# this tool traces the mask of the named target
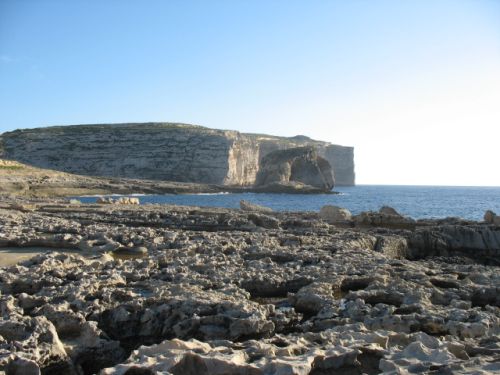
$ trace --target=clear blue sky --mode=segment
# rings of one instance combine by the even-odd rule
[[[211,127],[283,135],[305,134],[315,138],[356,147],[356,168],[359,183],[478,185],[500,185],[498,166],[500,123],[500,1],[460,0],[366,1],[220,0],[203,1],[51,0],[0,0],[0,132],[21,128],[66,124],[157,121],[194,123]]]

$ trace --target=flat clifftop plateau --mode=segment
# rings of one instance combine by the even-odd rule
[[[315,141],[303,136],[288,138],[256,134],[246,134],[235,131],[210,129],[201,126],[173,123],[130,123],[121,124],[72,125],[20,130],[5,133],[0,136],[0,157],[43,168],[90,176],[114,177],[239,186],[252,186],[255,182],[261,159],[272,151],[296,147],[313,146],[317,149],[318,155],[326,159],[332,166],[336,185],[354,185],[354,173],[353,148],[334,145],[327,142]]]
[[[0,268],[0,373],[68,375],[195,374],[273,375],[294,374],[495,374],[500,372],[500,303],[499,284],[500,226],[485,222],[468,222],[452,219],[411,222],[385,206],[378,212],[343,218],[354,226],[332,224],[332,216],[319,213],[274,212],[245,202],[241,210],[159,205],[81,204],[60,200],[15,200],[0,200],[0,262],[6,262],[4,254],[39,252],[36,256],[17,265]],[[394,224],[404,225],[406,229],[394,229]]]

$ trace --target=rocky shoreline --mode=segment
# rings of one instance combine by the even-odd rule
[[[69,197],[76,196],[122,194],[126,195],[135,194],[189,194],[229,192],[234,193],[243,193],[247,192],[260,193],[314,194],[335,194],[335,192],[325,192],[325,188],[320,188],[296,182],[281,183],[277,182],[255,187],[167,181],[110,177],[86,176],[39,168],[13,161],[0,159],[0,196],[35,198]]]
[[[473,222],[453,218],[416,221],[399,215],[388,208],[355,216],[334,207],[317,212],[288,213],[274,212],[246,203],[241,210],[157,205],[77,204],[62,199],[0,199],[0,247],[19,248],[41,247],[54,249],[13,266],[0,268],[0,373],[11,374],[284,374],[375,374],[379,373],[486,374],[500,372],[500,228],[495,221]],[[61,249],[70,249],[77,253],[64,253]]]

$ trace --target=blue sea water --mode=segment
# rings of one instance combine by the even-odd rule
[[[146,195],[140,197],[141,204],[146,203],[156,203],[181,205],[238,208],[241,199],[282,211],[318,211],[322,206],[327,204],[340,206],[348,209],[354,214],[369,210],[378,210],[381,206],[386,205],[393,207],[403,214],[417,219],[422,218],[442,218],[451,216],[474,220],[482,220],[485,211],[490,209],[500,214],[500,187],[476,187],[410,186],[359,185],[352,187],[337,187],[333,189],[341,194],[336,195],[326,194],[311,195],[293,194],[282,194],[250,193],[224,194]],[[96,197],[81,197],[82,202],[88,203],[95,202]]]

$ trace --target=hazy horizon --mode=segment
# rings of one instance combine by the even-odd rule
[[[452,186],[500,186],[500,175],[496,171],[500,122],[500,2],[452,0],[432,1],[262,1],[248,2],[226,1],[150,1],[146,4],[130,1],[97,2],[49,0],[24,2],[5,0],[0,5],[0,133],[22,128],[79,124],[140,122],[177,122],[250,133],[262,133],[280,136],[305,135],[312,138],[355,148],[356,180],[357,184]]]

